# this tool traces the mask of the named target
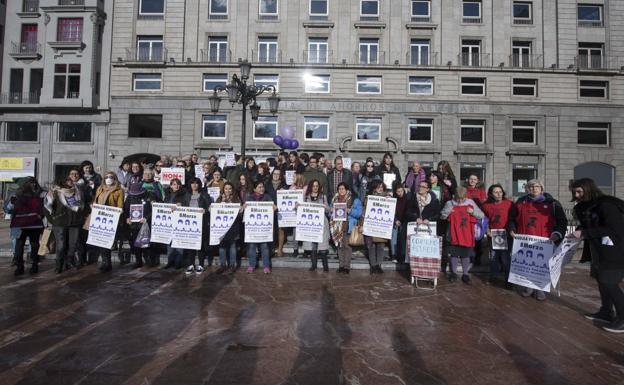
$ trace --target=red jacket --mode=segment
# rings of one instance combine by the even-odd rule
[[[480,206],[486,201],[487,197],[487,196],[486,192],[484,188],[477,185],[477,187],[472,187],[466,186],[467,194],[467,198],[471,199]]]
[[[509,221],[511,211],[514,207],[512,200],[503,200],[499,203],[493,202],[488,202],[484,203],[482,209],[489,221],[489,228],[494,229],[506,229]]]
[[[475,241],[474,226],[477,222],[477,219],[466,210],[471,206],[454,206],[448,218],[449,224],[450,244],[456,246],[467,247],[471,248],[475,246]]]

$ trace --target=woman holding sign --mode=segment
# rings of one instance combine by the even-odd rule
[[[143,266],[143,257],[148,262],[154,265],[156,256],[153,255],[153,251],[150,247],[149,239],[137,239],[141,232],[143,225],[150,227],[152,202],[159,202],[155,195],[149,192],[144,188],[142,183],[134,183],[129,186],[128,193],[124,203],[124,216],[130,228],[129,235],[130,249],[136,260],[133,268],[139,268]]]
[[[585,315],[586,318],[608,324],[603,327],[606,331],[617,333],[624,333],[624,293],[619,283],[624,279],[624,258],[622,251],[624,244],[624,201],[614,197],[605,195],[599,190],[594,181],[588,178],[584,178],[575,181],[571,184],[573,199],[577,203],[574,209],[575,217],[580,221],[580,225],[571,236],[585,240],[581,262],[591,261],[591,276],[597,280],[601,299],[601,307],[598,312]]]
[[[277,190],[289,189],[283,180],[282,171],[277,167],[272,170],[271,179],[265,183],[265,193],[270,196],[274,203],[277,204]],[[283,249],[286,239],[285,229],[278,226],[277,213],[274,219],[274,244],[278,244],[274,254],[278,257],[283,257]]]
[[[383,272],[381,265],[383,261],[385,246],[388,241],[387,239],[368,236],[364,236],[365,244],[368,250],[368,255],[370,267],[370,274],[382,274]],[[384,191],[384,184],[382,181],[374,180],[371,184],[369,193],[363,204],[363,207],[367,208],[368,198],[370,195],[382,197],[387,197],[387,195]],[[397,184],[401,182],[397,182]]]
[[[249,264],[247,269],[247,273],[250,274],[254,272],[256,266],[257,248],[261,249],[260,250],[263,262],[263,270],[264,274],[271,274],[269,251],[269,242],[261,242],[259,243],[247,243],[247,253]],[[254,188],[254,192],[248,196],[247,202],[269,202],[273,203],[273,211],[277,210],[271,196],[265,193],[265,188],[263,182],[257,181],[253,183]],[[243,204],[243,208],[246,208],[247,204]]]
[[[119,182],[115,173],[109,170],[105,175],[103,184],[98,187],[95,194],[94,204],[96,204],[119,208],[123,209],[124,203],[124,192]],[[99,269],[103,272],[108,272],[112,270],[111,255],[111,250],[106,248],[96,247],[96,253],[101,255],[102,261]]]
[[[507,229],[510,217],[515,216],[512,213],[516,208],[511,200],[506,199],[506,194],[503,188],[500,184],[495,184],[489,187],[487,194],[487,199],[482,206],[484,212],[489,221],[488,235],[491,241],[490,248],[490,268],[489,283],[493,283],[500,272],[502,266],[505,277],[505,284],[508,289],[512,286],[508,282],[510,269],[511,249],[511,239],[508,235]]]
[[[349,274],[352,254],[352,250],[349,241],[350,235],[352,231],[360,231],[353,228],[355,228],[362,213],[362,203],[358,197],[351,192],[348,184],[342,182],[337,185],[337,191],[332,200],[332,208],[337,204],[342,204],[346,206],[347,210],[347,216],[346,220],[337,220],[337,218],[333,218],[330,224],[330,231],[333,240],[338,249],[339,265],[338,273]]]
[[[180,206],[187,206],[190,199],[189,193],[184,189],[179,178],[175,178],[170,181],[170,187],[165,198],[164,203],[173,204]],[[182,266],[184,251],[183,249],[173,248],[169,245],[167,245],[167,264],[165,265],[165,269],[172,267],[179,270]],[[190,265],[186,272],[192,273],[194,269],[189,272],[191,268]]]
[[[378,168],[376,172],[382,179],[384,185],[386,190],[391,191],[394,183],[401,183],[401,176],[399,170],[394,163],[392,154],[388,152],[384,154],[382,162]],[[372,190],[369,186],[369,191],[373,191]]]
[[[228,273],[233,274],[237,269],[237,242],[240,238],[241,231],[242,205],[237,216],[231,227],[224,236],[219,246],[219,251],[220,267],[217,269],[216,274],[224,274],[229,267]],[[235,191],[233,184],[229,182],[225,182],[222,195],[218,198],[217,203],[221,203],[240,204],[241,202]]]
[[[303,244],[304,251],[309,251],[311,255],[311,260],[312,264],[309,270],[312,271],[316,270],[317,266],[317,259],[319,254],[321,255],[323,268],[323,272],[328,272],[328,260],[327,253],[329,249],[329,229],[326,216],[324,217],[323,234],[323,243],[305,242]],[[304,201],[323,205],[325,208],[325,214],[329,213],[329,208],[327,198],[323,191],[319,181],[315,179],[309,182],[304,198]]]
[[[194,272],[200,275],[204,270],[204,263],[207,256],[208,258],[208,266],[212,265],[212,261],[213,257],[210,253],[209,238],[210,227],[209,218],[209,208],[212,202],[212,198],[204,191],[202,191],[202,183],[200,179],[196,177],[191,177],[189,181],[190,191],[188,198],[188,207],[200,208],[204,211],[202,223],[202,241],[201,250],[187,250],[190,258],[190,263],[187,269],[187,274]],[[196,253],[198,256],[198,264],[195,266],[195,259]]]

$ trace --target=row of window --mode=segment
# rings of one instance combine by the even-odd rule
[[[594,98],[609,99],[609,82],[601,80],[579,80],[579,97]],[[303,77],[304,93],[331,93],[331,76],[327,74],[314,74],[306,73]],[[163,90],[161,73],[134,73],[133,78],[133,91],[159,91]],[[357,94],[382,94],[382,75],[356,75],[355,90]],[[407,93],[411,95],[434,95],[434,77],[428,76],[408,76]],[[486,96],[487,78],[481,77],[460,77],[460,95],[467,96]],[[522,78],[512,78],[512,96],[538,96],[538,79]],[[225,87],[228,80],[228,74],[203,74],[203,92],[211,92],[217,87]],[[279,74],[254,74],[254,84],[258,86],[272,86],[279,92]]]
[[[609,146],[610,124],[601,122],[578,122],[577,131],[577,144],[582,145]],[[162,138],[162,115],[130,115],[128,137]],[[331,121],[331,116],[320,115],[307,115],[303,117],[303,128],[305,141],[330,141]],[[408,142],[413,143],[434,143],[434,118],[408,118],[406,124]],[[381,142],[382,117],[355,117],[355,139],[359,142]],[[538,121],[530,120],[512,120],[511,144],[522,146],[537,144]],[[207,140],[227,140],[228,116],[223,114],[202,115],[202,139]],[[463,144],[485,144],[486,121],[479,119],[461,119],[460,124],[459,142]],[[278,117],[261,115],[253,125],[253,140],[272,140],[278,131]]]
[[[578,3],[577,8],[577,19],[580,26],[603,26],[603,6],[599,4],[588,4]],[[514,24],[533,24],[533,1],[512,1],[512,17]],[[409,0],[411,21],[416,22],[430,22],[432,13],[431,0]],[[462,0],[462,22],[470,24],[482,22],[482,0]],[[360,0],[359,9],[359,15],[362,20],[379,20],[381,0]],[[258,13],[259,19],[275,20],[279,15],[279,0],[258,0]],[[329,0],[308,0],[308,13],[311,19],[327,19],[329,15]],[[139,15],[164,15],[165,9],[165,0],[140,0]],[[228,0],[209,0],[209,18],[214,19],[223,19],[228,17],[229,11],[229,5]]]
[[[58,122],[58,141],[61,142],[73,143],[80,142],[91,142],[92,138],[92,123],[88,122]],[[25,142],[38,141],[38,122],[7,122],[5,139],[8,141]]]

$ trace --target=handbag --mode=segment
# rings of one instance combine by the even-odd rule
[[[40,256],[42,256],[55,253],[56,244],[54,234],[51,228],[44,228],[40,241],[40,245],[37,254]]]
[[[361,217],[356,225],[354,225],[352,231],[349,236],[348,244],[353,247],[358,246],[362,246],[365,244],[363,232],[363,217]]]

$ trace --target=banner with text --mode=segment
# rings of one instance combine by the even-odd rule
[[[277,193],[278,219],[278,226],[283,228],[286,227],[295,227],[297,224],[297,214],[296,203],[303,203],[303,190],[278,190]]]
[[[550,291],[551,279],[549,265],[549,261],[553,254],[554,250],[554,243],[547,238],[528,235],[523,235],[517,234],[514,238],[511,259],[511,266],[509,278],[509,282],[517,285],[548,292]]]
[[[235,221],[240,209],[240,203],[231,204],[233,203],[215,203],[210,206],[210,234],[209,245],[219,245],[225,235],[231,228]]]
[[[245,231],[245,243],[256,243],[273,242],[273,202],[248,202],[244,213]]]
[[[176,248],[196,250],[200,250],[202,243],[202,233],[203,209],[199,208],[183,207],[176,207],[173,212],[173,236],[171,246],[172,248]]]
[[[310,203],[305,202],[298,205],[296,215],[297,219],[296,226],[296,241],[320,243],[324,242],[323,236],[325,221],[325,211],[324,206],[320,204]]]
[[[363,234],[367,236],[379,237],[380,238],[391,239],[395,213],[396,203],[396,198],[389,198],[371,195],[368,195],[363,228]]]
[[[155,203],[155,201],[152,205],[151,230],[151,235],[150,242],[165,244],[170,244],[173,236],[173,209],[177,206],[173,204]]]
[[[92,212],[90,216],[89,230],[88,235],[87,244],[107,249],[111,249],[114,243],[117,228],[120,216],[123,210],[120,208],[94,204],[92,208]]]
[[[184,168],[161,168],[160,181],[163,186],[167,186],[170,185],[171,180],[176,178],[180,180],[182,185],[186,184],[185,183],[185,172]]]
[[[581,243],[582,239],[572,238],[565,238],[554,252],[552,257],[549,261],[550,275],[553,288],[557,288],[563,267],[569,263],[570,263]]]

